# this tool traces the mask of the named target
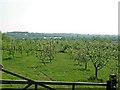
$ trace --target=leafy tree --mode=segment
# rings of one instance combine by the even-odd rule
[[[24,45],[23,41],[19,40],[18,43],[17,47],[17,51],[22,55],[24,50]],[[26,48],[27,48],[27,47],[26,46]]]
[[[39,49],[37,51],[36,57],[41,60],[43,61],[41,62],[45,65],[47,60],[51,61],[50,62],[54,59],[56,51],[55,53],[55,47],[53,42],[51,41],[44,44],[40,45],[38,45]]]
[[[76,55],[75,58],[79,63],[83,63],[85,68],[84,67],[85,71],[87,69],[87,65],[90,59],[89,60],[89,55],[88,51],[89,53],[88,43],[84,41],[82,42],[81,43],[78,47],[77,45],[77,50],[79,51],[76,51]]]
[[[15,48],[16,50],[15,46],[15,42],[16,41],[12,40],[8,43],[7,44],[5,48],[5,50],[11,58],[12,55],[12,58],[15,58],[15,52],[16,54]]]
[[[79,40],[75,41],[73,45],[71,45],[73,46],[69,48],[68,47],[67,52],[70,56],[70,57],[78,62],[78,65],[84,64],[85,70],[87,69],[87,65],[90,59],[89,60],[88,50],[89,52],[88,43],[86,41],[82,40],[78,41]]]
[[[109,43],[105,41],[106,42],[102,42],[94,40],[92,43],[92,45],[90,45],[89,56],[92,62],[95,69],[95,77],[98,78],[98,71],[102,69],[104,67],[105,67],[108,62],[111,58],[111,56],[110,56],[112,52],[112,50],[110,46],[110,43]]]

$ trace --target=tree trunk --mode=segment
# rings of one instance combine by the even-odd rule
[[[98,78],[98,70],[96,66],[95,69],[95,77]]]
[[[78,60],[78,65],[80,65],[80,63],[78,59],[77,62]]]
[[[87,68],[87,63],[85,63],[85,71]]]
[[[47,64],[45,62],[42,58],[42,62],[45,66]]]

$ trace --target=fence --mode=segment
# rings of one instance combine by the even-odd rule
[[[3,69],[4,68],[0,68],[0,70],[8,74],[10,74],[14,76],[18,77],[22,79],[25,79],[23,80],[0,80],[0,84],[28,84],[23,88],[2,88],[2,90],[7,90],[7,89],[11,90],[9,89],[14,90],[18,90],[16,89],[21,90],[26,90],[27,89],[32,85],[36,86],[34,88],[34,90],[38,90],[38,85],[44,87],[46,89],[51,90],[55,90],[55,89],[49,86],[46,85],[70,85],[73,87],[70,89],[75,90],[75,86],[77,85],[84,86],[82,85],[95,86],[105,86],[106,88],[106,90],[116,90],[116,86],[117,82],[116,79],[116,75],[112,74],[111,76],[110,74],[110,79],[106,82],[108,83],[99,83],[85,82],[67,82],[53,81],[38,81],[32,80],[17,74],[11,72]]]

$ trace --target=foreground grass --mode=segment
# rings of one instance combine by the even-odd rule
[[[34,80],[51,81],[62,81],[81,82],[82,81],[86,82],[91,81],[93,82],[92,80],[88,80],[90,77],[94,75],[94,68],[91,62],[89,62],[87,70],[84,70],[84,66],[81,66],[77,65],[76,61],[70,59],[68,55],[64,53],[60,53],[56,55],[54,60],[50,63],[49,62],[45,65],[42,64],[40,60],[36,59],[36,57],[32,55],[28,56],[23,55],[23,57],[22,58],[19,54],[13,61],[13,59],[9,60],[3,60],[4,69],[8,70],[12,72],[16,73],[31,79]],[[103,69],[99,71],[98,76],[99,79],[102,79],[103,82],[106,82],[108,80],[109,74],[117,72],[116,71],[116,67],[115,67],[117,62],[112,60],[107,64],[107,66],[103,68]],[[3,79],[18,79],[16,80],[20,79],[13,76],[3,73],[2,76]],[[20,85],[16,85],[16,87],[21,87]],[[8,87],[12,87],[12,85],[8,85]],[[66,88],[69,88],[71,86],[66,86]],[[99,81],[94,81],[94,82],[98,82]]]

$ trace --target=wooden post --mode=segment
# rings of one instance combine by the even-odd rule
[[[37,90],[37,84],[35,84],[35,90]]]
[[[117,83],[116,79],[116,75],[115,74],[111,74],[108,81],[107,82],[107,86],[106,90],[116,90],[116,83]]]
[[[72,88],[72,90],[75,90],[75,85],[73,83]]]

